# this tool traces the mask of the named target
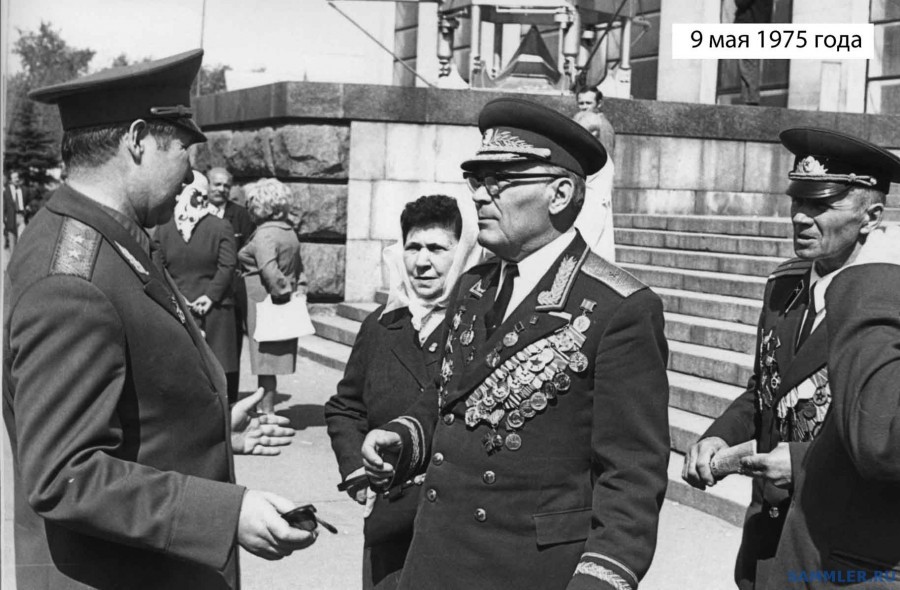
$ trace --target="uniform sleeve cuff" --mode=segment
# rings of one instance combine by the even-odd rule
[[[596,553],[585,553],[576,567],[573,577],[566,590],[587,590],[591,589],[616,590],[636,590],[638,586],[637,576],[626,566],[615,559]]]
[[[225,567],[235,542],[239,517],[244,493],[246,489],[242,486],[195,477],[189,477],[184,493],[180,509],[176,517],[167,549],[169,553],[191,561],[207,565],[219,571]]]

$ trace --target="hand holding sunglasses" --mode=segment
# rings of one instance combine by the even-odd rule
[[[316,509],[312,504],[307,504],[296,508],[286,513],[282,514],[282,518],[292,527],[311,532],[317,529],[317,526],[320,525],[332,534],[337,534],[338,530],[334,526],[318,517]]]

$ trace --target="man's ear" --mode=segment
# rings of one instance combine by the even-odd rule
[[[146,121],[139,119],[132,122],[123,139],[130,154],[135,162],[140,162],[145,148],[144,141],[148,137]]]
[[[884,210],[884,205],[880,203],[875,203],[868,206],[865,211],[865,217],[863,226],[860,229],[860,234],[865,235],[872,232],[874,230],[881,224]]]
[[[572,204],[575,194],[575,186],[572,180],[566,177],[562,177],[551,183],[547,188],[553,191],[548,208],[550,215],[557,215],[563,212]]]

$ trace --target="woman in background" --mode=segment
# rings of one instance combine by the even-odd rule
[[[293,374],[295,370],[298,342],[296,337],[289,340],[259,342],[254,339],[257,319],[256,304],[265,300],[268,295],[275,305],[288,302],[301,284],[302,263],[300,256],[300,245],[293,227],[289,221],[290,201],[290,190],[276,179],[263,179],[245,187],[247,198],[247,208],[257,227],[247,244],[237,254],[244,273],[248,303],[248,328],[252,374],[258,375],[258,386],[265,391],[258,407],[260,412],[273,415],[278,375]]]
[[[195,170],[193,174],[193,182],[185,187],[177,199],[174,214],[171,220],[159,228],[157,236],[164,264],[189,306],[209,345],[227,375],[228,402],[233,405],[237,400],[239,376],[239,367],[234,316],[234,298],[232,290],[232,279],[237,263],[234,233],[229,223],[217,217],[208,200],[208,183],[204,175]]]

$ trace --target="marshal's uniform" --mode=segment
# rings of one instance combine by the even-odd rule
[[[660,298],[633,277],[590,251],[577,232],[568,234],[569,242],[535,287],[490,336],[484,322],[497,294],[500,263],[491,261],[463,274],[449,311],[437,406],[429,395],[385,428],[399,434],[404,442],[393,481],[402,482],[427,468],[423,495],[401,584],[405,589],[586,588],[634,589],[649,566],[655,549],[658,514],[666,490],[668,449],[666,347]]]

